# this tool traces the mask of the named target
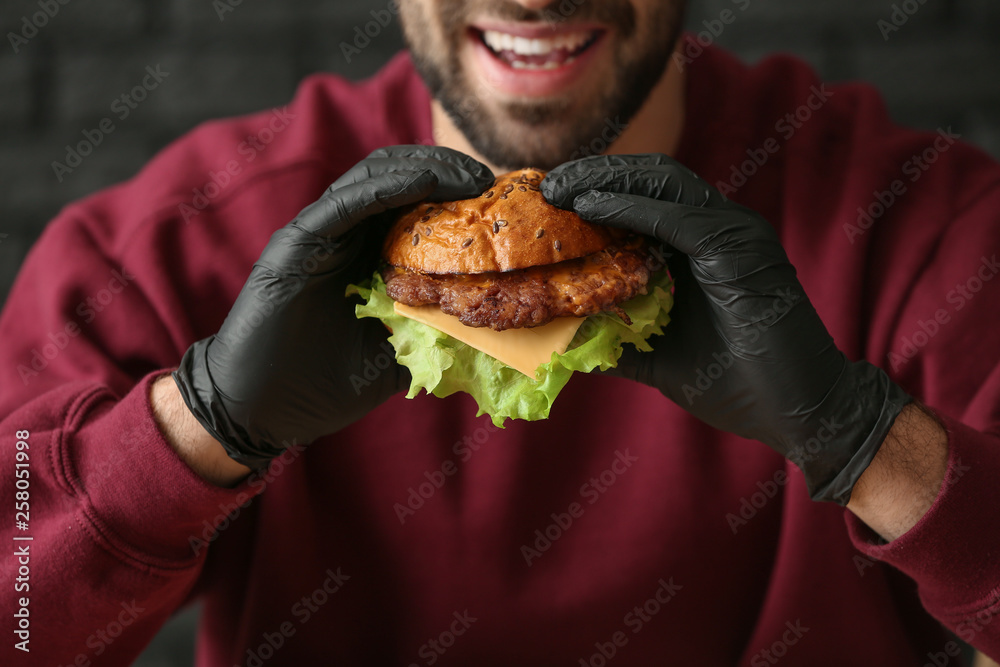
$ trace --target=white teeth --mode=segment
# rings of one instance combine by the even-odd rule
[[[551,38],[531,39],[500,32],[487,30],[483,32],[483,38],[487,45],[495,51],[511,51],[519,55],[545,55],[555,50],[562,49],[572,52],[591,39],[592,33],[588,31],[565,33]]]

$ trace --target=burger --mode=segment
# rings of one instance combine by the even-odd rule
[[[672,303],[670,278],[665,270],[653,271],[642,237],[587,222],[574,213],[548,204],[538,187],[546,172],[536,169],[523,169],[498,176],[492,186],[475,199],[438,203],[424,202],[404,209],[389,229],[382,248],[383,263],[368,284],[350,288],[367,301],[356,309],[359,317],[378,317],[391,330],[397,361],[410,369],[412,381],[408,397],[415,397],[421,389],[440,397],[462,390],[477,399],[479,414],[488,413],[499,427],[506,418],[539,419],[547,417],[553,401],[574,371],[606,370],[616,364],[624,342],[649,351],[648,337],[662,333]]]

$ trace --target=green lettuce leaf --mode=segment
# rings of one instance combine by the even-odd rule
[[[664,269],[652,275],[645,295],[640,295],[621,305],[632,321],[630,327],[614,314],[605,312],[586,318],[564,355],[553,353],[552,358],[537,371],[538,380],[531,378],[484,353],[433,328],[395,313],[392,299],[386,295],[384,281],[377,271],[370,281],[348,287],[347,295],[359,295],[366,302],[356,307],[357,317],[377,317],[393,332],[389,339],[396,352],[396,360],[409,369],[413,379],[406,398],[414,398],[422,389],[441,398],[457,392],[465,392],[473,396],[479,407],[477,415],[488,414],[496,425],[502,427],[506,419],[538,420],[547,418],[553,402],[574,371],[589,372],[597,368],[604,370],[616,366],[625,342],[643,351],[652,350],[647,340],[650,336],[662,334],[662,329],[670,320],[668,313],[673,304],[671,279]]]

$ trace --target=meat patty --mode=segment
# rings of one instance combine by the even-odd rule
[[[427,274],[391,266],[383,271],[387,294],[396,301],[412,306],[438,304],[443,312],[456,316],[464,325],[499,330],[540,326],[558,317],[570,316],[581,317],[611,310],[625,315],[617,305],[644,291],[650,275],[642,248],[612,248],[581,258],[516,271],[473,274]]]

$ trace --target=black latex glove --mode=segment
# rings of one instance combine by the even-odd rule
[[[686,410],[716,428],[761,441],[802,468],[812,499],[846,504],[856,481],[868,466],[909,397],[880,369],[864,361],[851,363],[837,347],[804,292],[773,228],[757,213],[733,203],[682,165],[663,155],[599,156],[567,163],[549,172],[540,187],[549,202],[575,211],[589,221],[624,228],[656,238],[687,256],[669,265],[675,280],[675,305],[664,336],[650,339],[655,351],[641,354],[627,345],[618,372],[656,388]]]
[[[385,211],[422,200],[441,201],[477,197],[495,178],[486,166],[454,150],[423,146],[396,146],[375,151],[332,184],[319,200],[302,210],[294,220],[273,234],[218,333],[190,346],[173,376],[188,407],[209,433],[222,443],[232,459],[253,468],[263,467],[292,443],[308,444],[359,419],[409,383],[408,373],[396,364],[384,325],[372,319],[359,320],[355,315],[355,303],[345,297],[346,285],[372,275],[385,229]],[[372,381],[373,368],[380,371]]]

